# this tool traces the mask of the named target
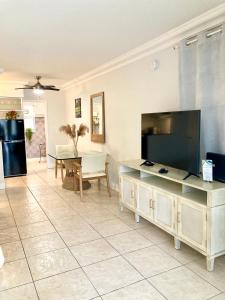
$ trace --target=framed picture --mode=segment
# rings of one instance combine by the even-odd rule
[[[76,100],[75,98],[75,117],[77,118],[81,118],[82,114],[81,116],[81,98],[77,98]]]

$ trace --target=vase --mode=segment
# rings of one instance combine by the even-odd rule
[[[76,147],[74,147],[74,157],[78,157],[78,151]]]

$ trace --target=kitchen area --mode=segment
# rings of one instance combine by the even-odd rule
[[[46,155],[46,145],[45,122],[45,110],[46,112],[44,101],[40,99],[34,100],[28,100],[17,97],[0,97],[0,139],[1,143],[0,152],[0,189],[5,189],[4,178],[15,176],[23,176],[27,174],[27,159],[32,159],[40,161],[40,154],[42,162],[45,161]]]
[[[26,161],[25,141],[24,128],[24,124],[22,106],[22,99],[18,97],[0,97],[0,139],[1,143],[0,152],[0,188],[4,190],[5,186],[4,177],[14,176],[18,174],[23,175],[27,174]]]

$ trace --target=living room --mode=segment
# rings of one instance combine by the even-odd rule
[[[43,157],[27,158],[27,176],[6,176],[4,156],[4,146],[1,154],[0,203],[0,266],[0,299],[215,299],[220,300],[225,299],[225,230],[224,226],[225,184],[218,181],[215,176],[212,183],[203,181],[200,165],[206,160],[206,152],[225,155],[224,142],[224,37],[225,1],[156,1],[63,1],[41,1],[34,3],[12,0],[1,2],[0,30],[2,38],[0,66],[0,108],[2,121],[8,111],[17,111],[19,120],[27,117],[25,103],[36,108],[41,102],[43,110],[35,116],[45,118],[46,151]],[[195,122],[193,131],[202,137],[189,162],[189,166],[196,159],[195,168],[163,161],[163,156],[143,156],[143,115],[201,110],[202,118],[201,127]],[[109,190],[105,178],[98,181],[90,179],[91,185],[81,193],[80,185],[74,193],[73,180],[83,181],[81,176],[83,153],[87,153],[89,163],[93,155],[107,154],[107,172],[103,175],[109,179]],[[202,233],[201,242],[192,241],[179,233],[182,201],[189,201],[197,205],[204,222],[195,224],[196,214],[188,215],[188,231]],[[154,215],[156,196],[160,190],[172,200],[171,208],[166,199],[161,211],[163,218],[171,209],[171,229],[157,222]],[[56,154],[56,146],[74,144],[81,157],[81,167],[76,163],[72,167],[64,159]],[[76,125],[76,136],[82,123],[88,129],[77,139],[59,129],[67,124]],[[94,104],[101,99],[101,133],[96,131],[99,115]],[[124,187],[128,189],[133,204],[127,202]],[[146,160],[156,162],[155,166],[139,165]],[[14,108],[15,99],[21,99],[21,107]],[[14,168],[16,158],[12,155],[8,161]],[[140,200],[143,195],[148,198],[147,206]],[[178,143],[174,148],[174,153],[179,157]],[[161,163],[168,173],[160,173]],[[148,215],[139,208],[149,209]],[[182,180],[189,171],[191,177]],[[35,89],[40,89],[42,94],[34,93]],[[170,145],[161,150],[169,151]],[[125,180],[131,181],[131,188]],[[144,186],[148,191],[141,191]]]

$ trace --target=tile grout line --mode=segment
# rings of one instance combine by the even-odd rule
[[[6,195],[8,199],[10,208],[12,213],[13,218],[16,226],[17,232],[19,236],[21,245],[23,250],[26,261],[30,274],[33,285],[38,299],[40,300],[39,295],[38,295],[36,287],[34,283],[33,275],[32,275],[30,267],[28,261],[25,251],[20,235],[17,224],[15,218],[14,213],[11,206],[10,200],[8,195],[7,188],[6,189]]]
[[[207,280],[202,276],[191,269],[188,265],[190,263],[185,264],[184,267],[185,267],[190,271],[196,275],[204,281],[209,284],[213,287],[219,291],[223,293],[225,292],[225,290],[223,291],[218,288]]]
[[[70,206],[70,204],[65,201],[64,197],[66,197],[66,195],[62,195],[57,192],[56,190],[52,189],[61,199],[63,202],[64,203],[69,206],[74,210],[74,208]],[[45,211],[40,204],[34,195],[28,187],[29,190],[33,196],[35,200],[39,206],[45,214],[46,215]],[[177,259],[165,251],[159,246],[158,246],[163,252],[177,260]],[[129,225],[124,222],[123,221],[121,218],[116,215],[115,214],[116,218],[117,218],[121,220],[124,223],[129,226]],[[201,277],[203,280],[213,286],[212,284],[203,278]],[[107,237],[102,237],[108,244]],[[200,276],[193,271],[189,268],[187,267],[188,269],[200,277]],[[121,255],[117,255],[122,257],[126,260],[123,255],[119,252],[120,254]],[[91,227],[96,231],[95,228],[92,227],[91,224],[87,223]],[[170,269],[170,270],[160,273],[160,274],[168,272],[169,271],[173,269]],[[142,249],[138,249],[130,252],[134,252],[140,250]],[[185,264],[183,264],[181,263],[181,265],[186,266],[186,264],[191,263],[189,262]],[[132,228],[133,231],[137,230],[138,229]],[[66,243],[66,246],[70,251],[69,247]],[[133,267],[133,266],[129,261],[128,263]],[[153,243],[153,245],[157,246],[157,244]],[[60,235],[57,229],[56,232]],[[119,234],[115,234],[111,236],[118,235]],[[109,245],[113,248],[114,248],[111,244]],[[145,280],[146,280],[146,278],[145,278],[140,281]],[[82,219],[84,219],[84,218],[81,214]],[[147,239],[143,234],[142,236]],[[153,276],[155,276],[160,275],[158,274],[157,274]],[[64,242],[65,242],[61,236],[60,236]],[[112,213],[113,213],[112,211],[108,210],[109,211]],[[99,232],[100,236],[102,235]],[[56,229],[54,226],[54,225],[52,226]],[[119,251],[115,249],[117,252]],[[80,265],[79,263],[78,261],[78,265]],[[82,266],[81,269],[83,269]],[[51,221],[50,222],[52,225]],[[150,241],[152,242],[151,239]],[[128,253],[123,253],[126,254]],[[75,256],[74,258],[76,259]],[[51,275],[54,276],[56,275]],[[218,290],[217,287],[216,289]],[[95,203],[97,203],[96,201]],[[69,216],[68,218],[70,218]],[[102,223],[101,221],[100,223]],[[147,246],[146,248],[148,248]],[[176,268],[178,268],[177,266]],[[150,276],[149,278],[151,278]],[[11,209],[12,211],[12,208]],[[49,221],[49,218],[48,219]],[[178,262],[180,263],[179,261]]]
[[[95,289],[99,296],[101,296],[92,282],[88,275],[85,271],[83,267],[81,265],[81,268],[85,274],[87,278],[88,278],[92,285]],[[98,233],[101,237],[102,239],[106,241],[106,243],[110,246],[118,253],[118,251],[111,245],[110,244],[99,231]],[[146,280],[140,272],[135,268],[134,268],[142,278],[140,281],[145,280]],[[92,229],[96,231],[94,227],[93,228],[92,224],[89,224]],[[117,256],[115,257],[121,257],[125,258],[120,254]],[[100,262],[109,260],[113,258],[110,258],[105,260],[100,261]],[[95,262],[97,263],[89,264],[88,266],[99,263],[99,262]],[[59,232],[57,231],[60,236],[63,240],[65,242],[63,238],[61,236]],[[127,263],[132,267],[133,267],[128,261]],[[83,218],[79,213],[78,214],[79,216]],[[128,232],[134,229],[130,228],[132,229],[126,232]],[[54,226],[55,230],[57,229]],[[36,197],[34,198],[38,201],[36,198]],[[71,207],[70,205],[71,209],[74,209]],[[71,254],[74,256],[72,252]],[[137,283],[135,282],[131,284]],[[125,286],[121,288],[127,287]],[[80,266],[79,262],[78,263]],[[160,291],[159,293],[161,294]],[[102,223],[101,221],[100,223]],[[113,292],[112,290],[111,292]]]
[[[55,226],[51,221],[48,216],[43,209],[41,205],[38,201],[38,200],[31,190],[30,190],[29,186],[27,186],[29,190],[40,207],[48,219],[48,220],[51,224],[57,233],[63,241],[66,247],[72,256],[85,274],[86,276],[86,274],[80,265],[78,261],[71,251],[69,247],[64,240],[58,231]],[[86,277],[90,283],[92,285],[98,296],[100,296],[100,295],[97,290],[93,284],[89,279],[87,276]],[[70,269],[69,271],[61,272],[48,277],[48,278],[51,277],[62,274],[63,273],[65,273],[71,271]],[[35,289],[36,287],[35,283],[34,281]],[[75,270],[79,268],[74,268],[76,269],[72,269]],[[41,280],[45,279],[43,278],[44,279],[39,279]],[[50,250],[49,252],[51,252]]]
[[[134,268],[143,279],[139,281],[146,280],[152,287],[152,285],[135,267],[119,252],[121,254],[115,257],[119,257],[121,256],[130,266]],[[118,252],[107,240],[106,238],[109,237],[118,235],[118,233],[116,234],[105,237],[99,232],[97,231],[98,233],[108,244],[110,246],[117,252]],[[154,288],[166,299],[167,299],[157,288],[153,287]],[[131,230],[123,232],[120,234],[132,231],[134,231],[136,230],[130,227],[131,229]],[[128,225],[121,220],[121,219],[116,216],[120,221],[129,227],[129,225]],[[81,267],[85,273],[89,280],[90,281],[91,281],[82,266]],[[89,224],[92,228],[93,229],[96,231],[96,230],[93,226],[93,224]],[[88,266],[99,263],[100,261],[92,264],[89,264]],[[82,218],[84,217],[78,213],[78,215]],[[111,259],[113,258],[110,258],[108,259],[102,261],[106,261]],[[153,243],[152,247],[153,245],[154,247],[154,243],[151,240],[149,241]],[[72,209],[73,209],[69,204],[68,204],[71,208]],[[103,223],[104,221],[103,222],[99,222],[99,223]],[[112,290],[110,293],[113,292]],[[132,283],[133,284],[137,282]],[[127,286],[122,287],[123,288]],[[147,246],[146,248],[148,248]],[[137,249],[136,251],[138,251]],[[134,250],[133,252],[135,252]]]

